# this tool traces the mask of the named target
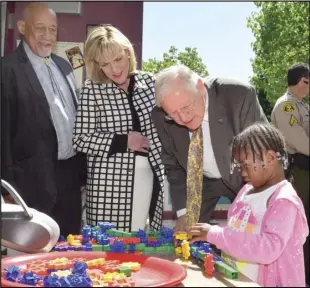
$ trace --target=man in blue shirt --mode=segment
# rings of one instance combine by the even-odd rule
[[[76,113],[78,97],[76,84],[72,68],[68,62],[52,53],[56,45],[57,33],[57,20],[55,12],[49,9],[43,3],[32,3],[27,6],[24,12],[24,19],[17,23],[18,29],[23,39],[16,50],[10,55],[2,58],[1,137],[1,177],[15,187],[25,201],[27,205],[51,216],[58,222],[62,234],[79,233],[81,224],[81,188],[85,183],[85,155],[75,153],[72,146],[72,133]]]

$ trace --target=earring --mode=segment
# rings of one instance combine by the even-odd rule
[[[262,168],[265,169],[266,167],[265,163],[263,161],[262,163]]]

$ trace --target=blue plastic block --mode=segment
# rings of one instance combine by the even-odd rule
[[[18,280],[19,283],[32,286],[36,286],[38,282],[42,279],[44,278],[39,276],[38,276],[32,272],[25,272],[23,276]]]
[[[209,253],[210,251],[210,244],[208,243],[203,243],[201,246],[201,248],[204,252]]]
[[[61,287],[61,284],[57,275],[47,275],[49,276],[45,276],[43,280],[44,287]]]
[[[136,249],[135,248],[135,244],[129,244],[129,251],[128,249],[129,253],[134,253]]]
[[[19,267],[18,267],[14,265],[12,267],[11,265],[8,269],[4,269],[4,274],[6,279],[9,281],[15,282],[20,273],[20,271]]]
[[[142,243],[147,244],[148,240],[146,237],[141,237],[140,239],[140,243]],[[139,237],[138,236],[138,238],[139,238]]]
[[[109,244],[109,240],[107,236],[106,235],[102,235],[99,240],[99,244],[102,245],[108,245]]]
[[[110,245],[110,252],[120,253],[124,253],[126,248],[124,244],[120,241],[115,240],[113,244]]]
[[[136,237],[139,238],[146,238],[147,236],[146,232],[140,229],[139,229],[137,233],[136,232]]]
[[[66,242],[66,238],[62,235],[60,236],[58,241],[61,242]]]
[[[86,251],[92,251],[92,244],[88,243],[90,244],[87,244],[85,245]]]
[[[86,275],[87,264],[84,262],[76,262],[73,264],[72,273],[75,274],[82,275]]]

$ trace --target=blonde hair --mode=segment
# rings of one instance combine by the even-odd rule
[[[129,39],[116,28],[112,26],[108,25],[103,25],[92,30],[87,39],[85,43],[84,59],[85,61],[86,71],[88,79],[96,83],[109,83],[110,80],[104,73],[100,68],[99,63],[99,59],[102,57],[106,58],[105,55],[111,55],[115,56],[115,51],[119,48],[127,52],[129,57],[129,67],[128,76],[135,72],[137,68],[136,58],[133,47]]]

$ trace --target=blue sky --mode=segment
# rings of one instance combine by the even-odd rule
[[[162,55],[173,45],[182,50],[187,46],[192,48],[196,47],[200,56],[207,67],[209,73],[213,76],[223,76],[236,78],[249,83],[249,78],[252,74],[252,68],[250,59],[255,57],[250,44],[255,40],[251,31],[246,25],[246,18],[257,9],[252,2],[183,2],[144,2],[143,45],[143,61],[152,58],[162,59]]]

